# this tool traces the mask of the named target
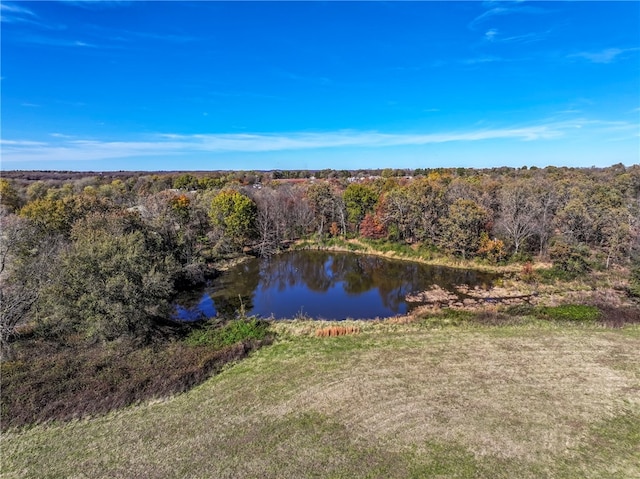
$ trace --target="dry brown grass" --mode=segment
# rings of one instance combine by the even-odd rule
[[[586,425],[596,417],[605,419],[627,400],[640,405],[640,395],[630,387],[629,377],[600,363],[599,359],[609,356],[617,347],[607,338],[584,338],[578,343],[574,337],[534,338],[488,338],[478,335],[454,346],[449,342],[429,343],[429,352],[418,347],[389,350],[385,348],[362,354],[329,383],[322,381],[315,387],[308,387],[269,412],[282,416],[306,408],[339,418],[342,424],[362,437],[379,439],[390,447],[400,448],[436,439],[461,443],[475,454],[514,458],[532,461],[575,445]],[[627,343],[622,354],[630,361],[634,353],[632,343]]]
[[[333,327],[328,327],[317,329],[315,333],[315,337],[333,337],[360,333],[360,328],[356,326],[331,326]]]

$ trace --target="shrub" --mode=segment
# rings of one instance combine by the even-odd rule
[[[249,340],[261,340],[267,337],[269,326],[267,322],[256,318],[241,318],[230,321],[222,326],[218,326],[211,323],[207,324],[204,328],[194,330],[185,340],[187,344],[195,346],[207,345],[220,348]]]
[[[145,339],[149,336],[157,318],[168,316],[170,298],[173,293],[173,276],[176,269],[175,261],[156,250],[151,237],[144,229],[129,230],[137,227],[127,216],[109,215],[94,215],[75,224],[71,234],[75,240],[67,251],[62,254],[58,273],[41,295],[42,308],[49,312],[49,322],[58,326],[68,325],[62,329],[77,330],[93,340],[110,341],[124,336]]]
[[[570,244],[558,239],[554,244],[549,251],[550,256],[553,263],[554,267],[569,274],[571,276],[575,277],[582,274],[588,273],[592,269],[589,260],[589,250],[585,245]]]
[[[528,283],[533,283],[537,281],[538,277],[536,272],[533,268],[532,262],[527,262],[523,264],[520,274],[520,279]]]
[[[546,283],[551,283],[555,281],[568,281],[574,279],[576,275],[568,272],[558,267],[554,266],[554,267],[546,269],[542,269],[538,271],[539,278]]]
[[[480,235],[480,245],[477,252],[479,256],[486,259],[492,263],[497,263],[503,260],[506,255],[505,246],[503,241],[495,238],[494,239],[490,239],[488,234],[483,231]]]
[[[568,305],[564,305],[548,307],[541,307],[536,310],[542,318],[552,320],[575,321],[594,321],[600,318],[602,313],[596,306],[581,305],[569,304]]]

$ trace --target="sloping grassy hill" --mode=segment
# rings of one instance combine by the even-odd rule
[[[282,333],[280,339],[187,393],[162,401],[141,405],[89,420],[43,426],[6,433],[2,442],[2,477],[189,478],[425,477],[460,478],[640,478],[640,327],[613,330],[594,325],[530,326],[505,326],[431,329],[419,324],[387,325],[363,328],[359,334],[328,338]]]

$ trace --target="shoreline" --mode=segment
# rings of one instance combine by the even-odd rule
[[[311,250],[345,252],[383,257],[391,259],[404,260],[432,266],[438,266],[458,269],[473,270],[501,274],[512,273],[516,273],[520,271],[522,267],[521,263],[501,266],[500,265],[480,264],[470,260],[441,258],[427,259],[416,256],[406,255],[392,251],[380,251],[373,246],[356,240],[349,240],[339,239],[348,245],[354,245],[354,248],[338,245],[328,245],[316,240],[298,240],[291,245],[289,249],[296,250]],[[532,264],[534,270],[546,269],[550,266],[546,263],[536,262]]]

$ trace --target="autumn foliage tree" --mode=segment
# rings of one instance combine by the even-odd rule
[[[11,183],[5,179],[0,178],[0,204],[4,207],[10,212],[15,212],[21,207],[22,201],[17,191]]]
[[[374,187],[357,183],[352,183],[348,185],[343,194],[343,198],[347,213],[349,223],[358,226],[362,221],[366,214],[372,213],[375,206],[378,200],[378,194]]]
[[[441,221],[442,229],[442,235],[440,239],[441,248],[454,254],[460,255],[464,258],[474,257],[480,246],[481,233],[485,231],[488,218],[488,212],[474,201],[470,200],[458,199],[450,207],[447,216]]]
[[[253,200],[236,190],[223,190],[213,198],[209,213],[212,225],[220,230],[220,234],[219,239],[222,247],[233,249],[241,248],[245,243],[255,236],[255,229],[257,210],[257,206]]]
[[[376,215],[369,213],[365,215],[359,226],[360,233],[364,238],[373,239],[381,239],[387,236],[387,231],[385,226],[379,219]]]

